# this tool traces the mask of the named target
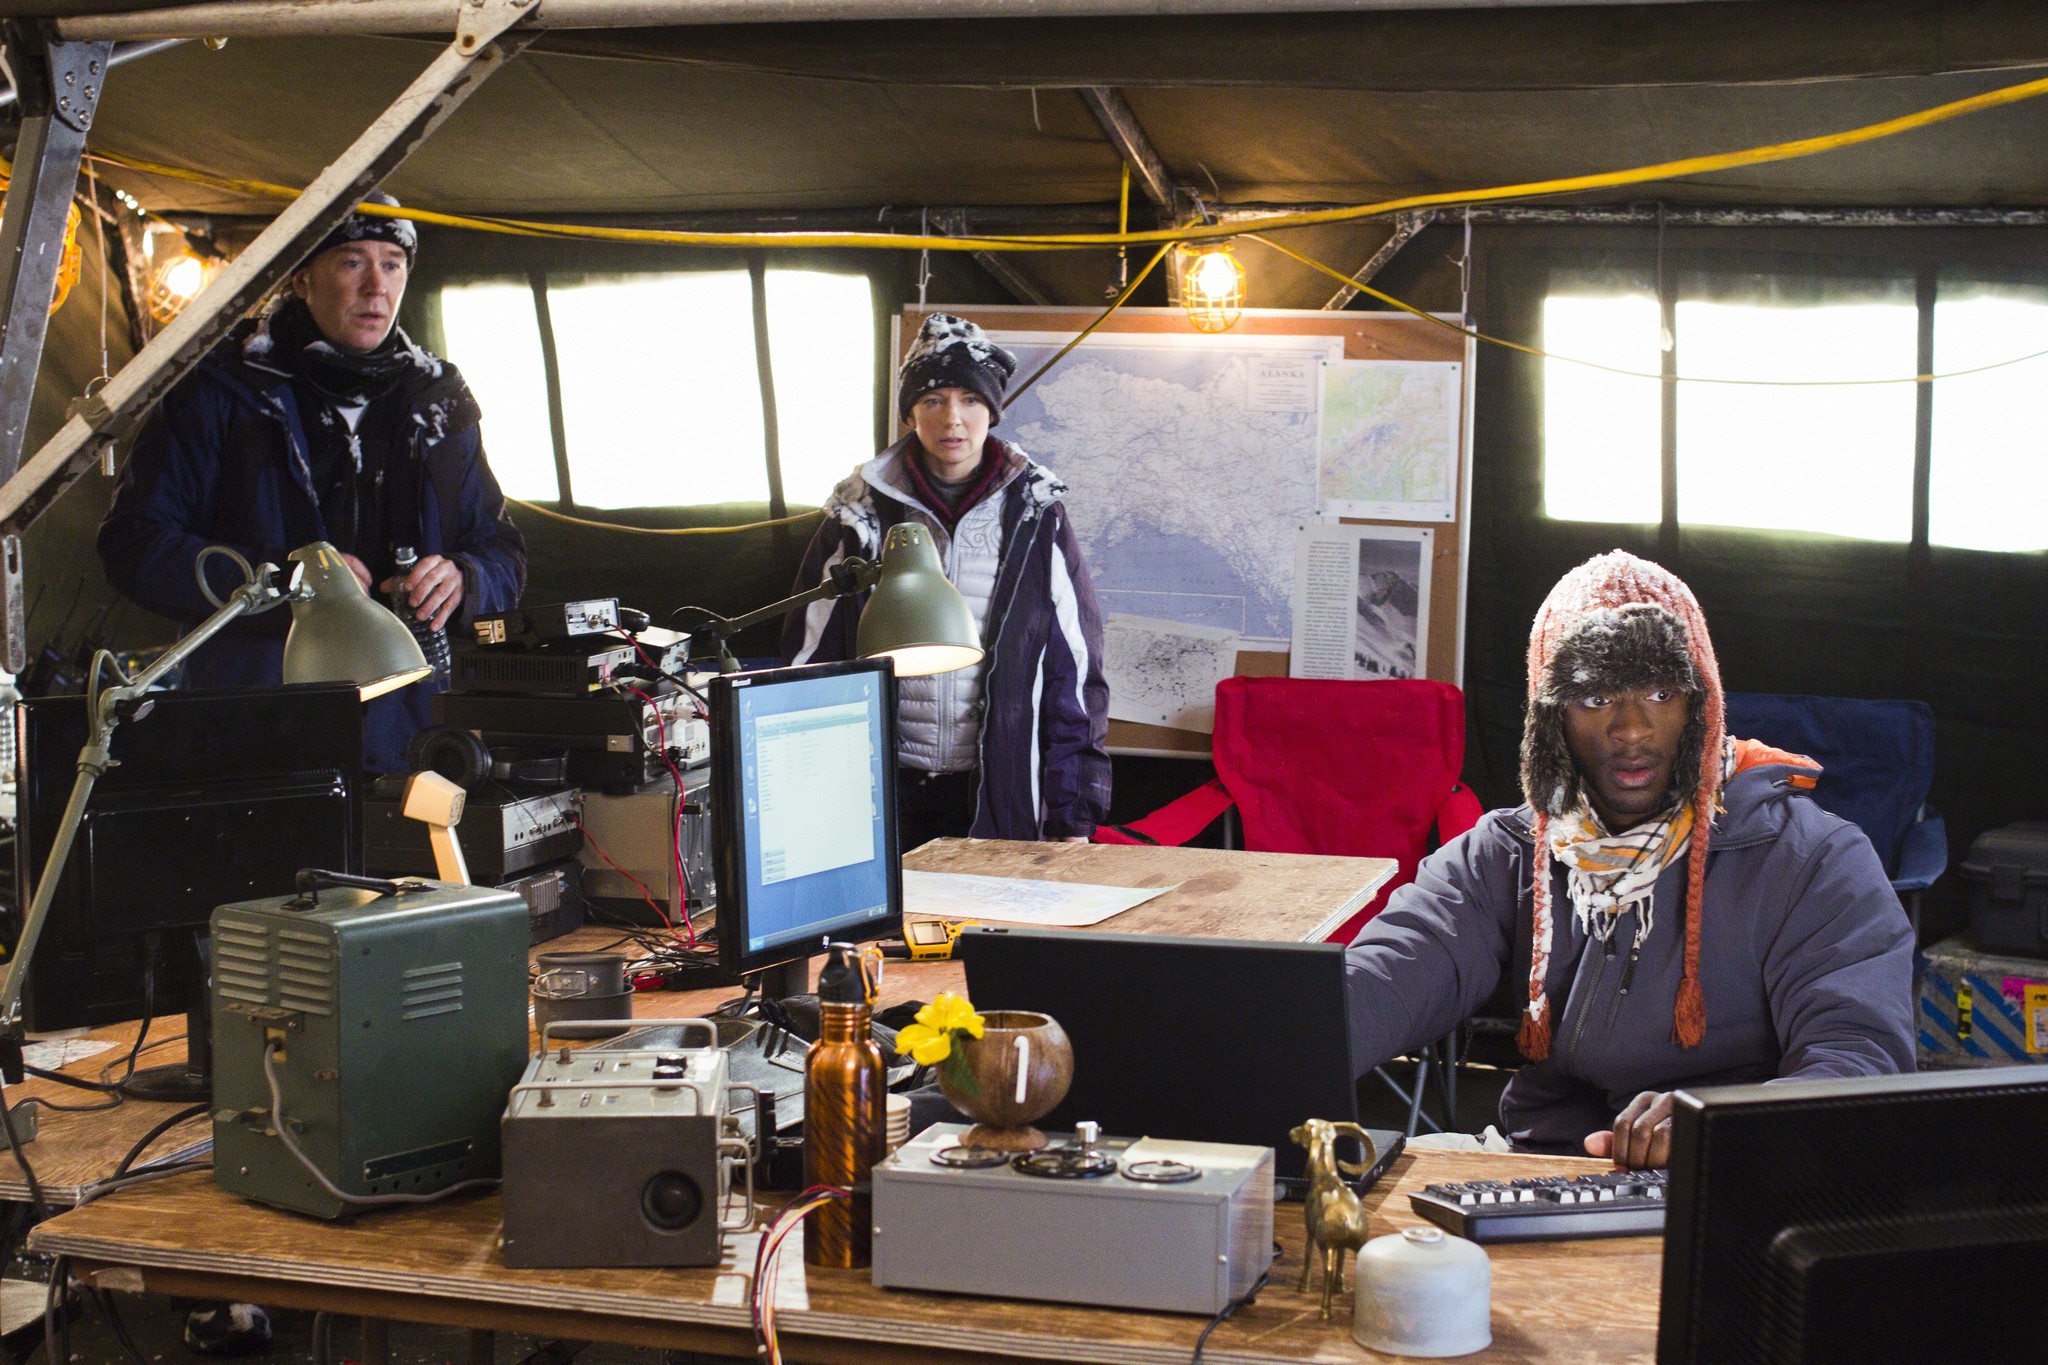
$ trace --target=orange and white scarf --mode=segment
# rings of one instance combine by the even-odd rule
[[[1585,802],[1549,823],[1548,842],[1551,858],[1567,868],[1567,888],[1581,932],[1602,943],[1611,939],[1620,915],[1631,910],[1638,912],[1632,946],[1641,947],[1654,925],[1654,886],[1665,867],[1682,858],[1691,845],[1695,819],[1693,802],[1685,800],[1654,820],[1636,826],[1620,834],[1608,834],[1598,817]]]

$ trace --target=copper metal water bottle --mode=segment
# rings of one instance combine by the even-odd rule
[[[811,1214],[804,1226],[805,1263],[834,1268],[860,1268],[871,1263],[871,1200],[866,1190],[872,1166],[885,1155],[886,1097],[882,1056],[872,1037],[872,983],[854,946],[831,942],[819,980],[821,1035],[806,1061],[804,1161],[806,1184],[862,1188],[851,1200],[831,1202]]]

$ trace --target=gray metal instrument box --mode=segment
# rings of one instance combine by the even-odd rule
[[[285,1127],[314,1168],[347,1195],[425,1194],[500,1173],[498,1118],[527,1058],[527,955],[530,914],[524,901],[512,891],[405,880],[398,894],[331,886],[311,894],[222,905],[212,914],[215,1173],[221,1188],[277,1206],[331,1220],[360,1209],[325,1189],[278,1137],[265,1061],[268,1048]]]
[[[1008,1165],[977,1169],[948,1168],[932,1162],[934,1152],[958,1144],[965,1126],[938,1123],[910,1141],[873,1169],[873,1283],[882,1286],[1212,1315],[1251,1290],[1272,1260],[1274,1174],[1272,1149],[1224,1144],[1102,1138],[1095,1146],[1118,1160],[1118,1172],[1091,1179],[1055,1179],[1021,1173]],[[1177,1161],[1199,1169],[1197,1178],[1178,1184],[1141,1183],[1127,1176],[1129,1166],[1148,1161]]]
[[[715,1266],[721,1257],[721,1232],[741,1230],[752,1223],[751,1178],[744,1202],[730,1199],[732,1170],[746,1165],[749,1145],[727,1130],[729,1064],[711,1020],[661,1021],[701,1025],[706,1046],[631,1050],[551,1048],[551,1041],[586,1026],[550,1025],[540,1050],[509,1097],[502,1120],[504,1162],[502,1251],[508,1267]]]

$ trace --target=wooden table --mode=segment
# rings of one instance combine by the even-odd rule
[[[1397,869],[1394,859],[1250,852],[1234,850],[942,838],[904,855],[905,870],[1138,887],[1171,887],[1164,894],[1082,931],[1294,942],[1320,941],[1371,899]],[[879,1003],[885,1006],[911,999],[929,999],[940,991],[964,992],[964,970],[956,963],[891,963],[884,975]],[[634,1008],[640,1016],[702,1013],[736,992],[725,989],[640,994]],[[589,951],[621,943],[619,931],[589,925],[536,951]]]
[[[907,869],[1130,886],[1173,886],[1173,890],[1095,927],[1103,931],[1298,941],[1321,939],[1373,895],[1394,871],[1393,860],[1150,847],[940,839],[906,855]],[[47,1202],[70,1206],[90,1184],[107,1178],[136,1141],[181,1106],[130,1099],[116,1108],[93,1112],[43,1111],[40,1136],[26,1148]],[[957,963],[892,964],[884,981],[883,1004],[930,997],[943,990],[964,991],[964,975]],[[729,989],[643,993],[635,998],[636,1013],[646,1017],[702,1014],[736,993]],[[91,1038],[118,1043],[118,1048],[69,1065],[65,1072],[92,1081],[133,1043],[138,1025],[130,1023],[92,1031]],[[184,1019],[174,1016],[156,1021],[141,1066],[182,1061]],[[67,1104],[92,1104],[90,1092],[34,1078],[7,1091],[10,1103],[31,1096]],[[202,1113],[158,1138],[144,1158],[164,1156],[208,1137],[207,1118]],[[615,943],[618,932],[593,926],[545,945],[537,951],[586,950]],[[0,1199],[26,1200],[30,1194],[19,1164],[0,1141]]]
[[[47,1202],[59,1205],[77,1204],[85,1188],[112,1175],[123,1156],[154,1126],[188,1106],[130,1099],[111,1109],[81,1112],[44,1109],[39,1119],[39,1136],[24,1147]],[[133,1022],[90,1031],[89,1038],[116,1043],[116,1047],[61,1068],[64,1074],[95,1082],[110,1062],[119,1064],[135,1041],[140,1024]],[[184,1061],[183,1016],[154,1020],[146,1050],[136,1059],[140,1068]],[[10,1105],[33,1097],[68,1105],[92,1105],[102,1098],[90,1092],[30,1076],[22,1085],[5,1088]],[[200,1112],[157,1138],[137,1162],[161,1158],[210,1138],[207,1115]],[[0,1200],[28,1201],[31,1193],[18,1161],[0,1138]]]
[[[253,1302],[418,1322],[748,1356],[753,1350],[745,1307],[713,1305],[714,1270],[510,1270],[498,1254],[499,1197],[457,1197],[433,1208],[378,1211],[348,1224],[325,1224],[226,1196],[202,1173],[122,1192],[43,1223],[29,1237],[32,1250],[71,1257],[75,1271],[100,1287]],[[1203,1322],[1199,1318],[875,1289],[864,1272],[806,1270],[809,1310],[779,1313],[784,1352],[792,1361],[911,1361],[942,1365],[1051,1359],[1177,1365],[1188,1360]],[[1474,1362],[1648,1362],[1653,1360],[1662,1245],[1656,1236],[1492,1247],[1494,1344]],[[1204,1357],[1218,1365],[1391,1360],[1352,1343],[1348,1293],[1328,1324],[1317,1318],[1319,1292],[1296,1293],[1303,1243],[1300,1205],[1280,1205],[1275,1228],[1285,1252],[1260,1298],[1211,1335]],[[1406,1153],[1366,1198],[1373,1236],[1420,1224],[1404,1195],[1428,1182],[1606,1170],[1606,1163],[1575,1159],[1446,1152]]]

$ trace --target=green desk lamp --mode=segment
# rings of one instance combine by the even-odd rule
[[[284,654],[283,677],[286,683],[354,682],[364,701],[426,676],[431,671],[409,629],[395,614],[371,601],[333,546],[317,542],[290,553],[295,565],[282,589],[272,580],[280,571],[268,562],[253,569],[239,553],[225,546],[206,546],[195,563],[202,593],[218,608],[133,678],[121,672],[109,650],[96,653],[87,679],[87,711],[93,732],[79,754],[78,775],[29,906],[0,996],[0,1029],[13,1026],[31,958],[96,781],[111,766],[110,741],[119,721],[143,719],[151,708],[148,690],[234,620],[290,603],[294,617]],[[214,595],[203,574],[207,557],[218,554],[233,560],[243,570],[244,583],[224,601]],[[103,666],[112,668],[118,683],[103,689],[98,686]]]
[[[738,663],[729,649],[729,638],[746,627],[816,601],[832,599],[872,590],[857,625],[856,652],[859,658],[891,657],[898,677],[926,676],[972,666],[984,656],[980,635],[967,604],[945,574],[928,528],[908,521],[888,530],[878,563],[851,557],[832,567],[825,580],[813,588],[737,618],[711,617],[707,630],[715,643],[721,671],[737,671]]]

